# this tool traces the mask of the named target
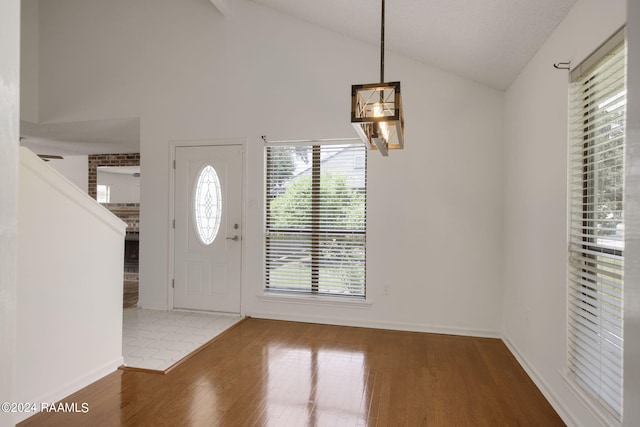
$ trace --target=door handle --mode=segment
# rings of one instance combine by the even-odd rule
[[[240,236],[236,235],[233,237],[227,237],[226,239],[228,240],[239,241],[239,237]]]

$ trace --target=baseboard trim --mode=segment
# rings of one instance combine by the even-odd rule
[[[83,388],[106,376],[114,372],[123,364],[124,360],[121,355],[114,360],[105,364],[82,376],[50,392],[35,398],[26,398],[25,402],[36,402],[36,413],[40,410],[39,405],[42,403],[57,403]],[[36,414],[35,413],[16,413],[14,420],[16,424]]]
[[[244,314],[248,317],[263,319],[290,321],[306,323],[313,323],[342,326],[359,327],[377,329],[403,331],[441,334],[501,339],[502,335],[500,331],[438,326],[439,325],[430,325],[399,322],[386,322],[353,319],[304,315],[268,313],[260,312],[247,312]]]
[[[161,305],[147,304],[143,304],[139,301],[137,305],[132,308],[136,308],[145,309],[151,310],[162,311],[171,311],[171,309],[168,309],[166,305]]]
[[[546,383],[533,366],[522,354],[506,335],[501,338],[509,350],[547,400],[560,416],[567,426],[575,426],[579,425],[577,420],[571,411],[567,409],[561,401]]]

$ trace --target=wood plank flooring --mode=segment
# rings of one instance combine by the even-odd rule
[[[125,278],[123,285],[123,308],[134,307],[137,305],[139,293],[139,282],[136,280],[126,280]]]
[[[262,320],[249,318],[166,375],[160,375],[120,370],[68,397],[65,402],[89,405],[88,413],[39,413],[18,426],[291,426],[539,426],[563,426],[562,421],[500,340]]]

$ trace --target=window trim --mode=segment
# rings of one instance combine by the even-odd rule
[[[621,138],[622,154],[613,158],[622,164],[622,180],[624,184],[624,148],[626,144],[626,119],[622,125],[623,134],[619,136],[610,130],[615,128],[616,118],[599,121],[596,111],[602,108],[607,113],[613,115],[619,107],[614,103],[615,108],[607,109],[605,102],[616,102],[615,93],[607,85],[592,93],[592,86],[585,86],[594,79],[596,85],[603,85],[602,76],[613,77],[620,81],[620,77],[614,77],[616,70],[602,69],[596,73],[594,68],[612,54],[619,54],[618,48],[625,42],[625,31],[624,26],[599,47],[570,73],[570,84],[575,85],[580,84],[579,96],[573,97],[576,92],[572,87],[569,109],[580,111],[579,121],[572,115],[569,121],[570,129],[568,165],[568,241],[567,346],[566,373],[563,377],[575,394],[602,420],[611,425],[619,424],[623,418],[624,344],[624,247],[617,248],[614,244],[599,241],[606,233],[599,234],[596,222],[606,220],[597,216],[596,209],[600,198],[598,190],[602,189],[598,174],[613,167],[604,165],[602,153],[613,152],[611,148],[601,151],[610,142],[616,142]],[[611,217],[613,222],[619,220],[624,224],[624,196],[619,202],[617,198],[611,200],[620,206],[610,207],[604,212],[620,213],[621,218]],[[599,358],[600,365],[596,366],[597,370],[586,374],[591,358]],[[614,386],[619,382],[619,395],[609,394],[602,387]],[[618,288],[620,293],[619,309],[607,308],[616,297]],[[603,142],[597,131],[602,129],[611,139]],[[617,353],[611,350],[619,344],[619,340],[620,365],[616,365]],[[583,348],[584,342],[596,338],[595,344],[591,343]],[[619,323],[609,321],[619,315]],[[598,96],[607,100],[598,104]],[[620,413],[616,410],[615,404],[620,404]],[[612,374],[609,378],[608,369],[612,367]],[[626,92],[626,81],[621,93]],[[590,92],[585,92],[581,87],[586,87]],[[598,384],[596,388],[588,382]],[[618,339],[616,331],[622,334]],[[607,90],[615,95],[607,94]]]
[[[265,141],[265,180],[264,191],[265,211],[263,229],[265,233],[264,242],[264,282],[262,288],[262,293],[257,296],[267,301],[289,302],[306,300],[316,303],[338,306],[368,307],[366,287],[366,220],[367,184],[366,150],[363,151],[364,161],[363,173],[365,185],[364,190],[364,230],[333,230],[320,227],[320,191],[313,191],[311,195],[311,210],[310,221],[312,225],[310,229],[292,229],[269,228],[269,222],[272,217],[271,213],[269,175],[271,158],[266,151],[271,147],[280,147],[284,146],[295,147],[307,146],[311,148],[311,164],[309,168],[312,178],[312,182],[320,182],[320,176],[322,172],[322,163],[321,152],[323,147],[341,145],[360,146],[360,139],[347,138],[343,139],[299,141]],[[354,235],[362,235],[364,239],[363,279],[362,294],[349,295],[340,293],[320,292],[319,286],[320,280],[320,243],[323,236],[332,234],[343,236]],[[268,267],[269,247],[269,235],[277,232],[298,233],[310,235],[311,245],[311,273],[310,290],[293,290],[274,288],[269,288],[270,272]]]
[[[569,82],[573,82],[577,80],[586,73],[603,58],[626,39],[626,26],[622,26],[611,36],[599,46],[586,58],[576,66],[572,68],[569,74]]]
[[[257,299],[267,302],[293,304],[297,306],[302,305],[319,305],[331,307],[342,308],[346,307],[350,308],[369,309],[373,306],[373,302],[368,294],[363,298],[359,297],[348,296],[337,294],[335,295],[287,292],[263,289],[261,293],[257,294]]]

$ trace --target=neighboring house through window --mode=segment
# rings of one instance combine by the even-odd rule
[[[265,290],[301,293],[365,297],[366,193],[366,148],[360,144],[285,145],[270,143],[266,149]]]

